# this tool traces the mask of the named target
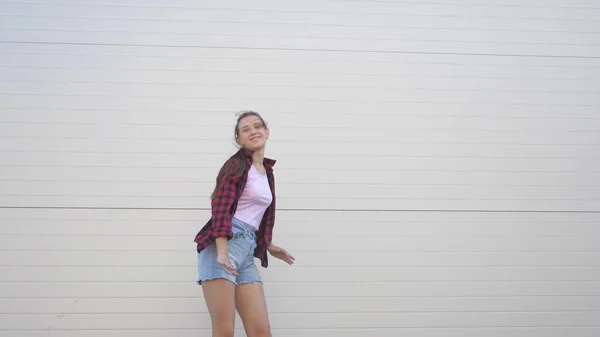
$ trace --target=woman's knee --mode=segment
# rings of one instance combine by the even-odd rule
[[[270,327],[268,323],[269,322],[257,322],[247,327],[246,332],[248,337],[272,337]]]
[[[234,325],[223,322],[214,322],[213,325],[213,332],[212,337],[234,337]]]

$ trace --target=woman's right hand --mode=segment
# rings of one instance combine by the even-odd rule
[[[217,263],[224,267],[228,272],[235,276],[239,276],[235,268],[231,265],[230,260],[228,254],[218,254],[217,257]]]

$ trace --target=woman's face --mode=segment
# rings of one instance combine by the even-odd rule
[[[262,149],[264,147],[269,136],[269,130],[265,126],[259,117],[250,115],[241,119],[238,124],[238,136],[237,141],[239,145],[247,149],[256,151]]]

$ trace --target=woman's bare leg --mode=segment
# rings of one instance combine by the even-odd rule
[[[267,307],[262,284],[259,282],[237,285],[235,292],[235,304],[238,312],[243,322],[247,337],[271,337],[270,325],[268,315]]]
[[[235,319],[235,285],[230,281],[223,279],[213,279],[215,280],[202,281],[202,287],[205,299],[212,323],[212,337],[234,337]]]

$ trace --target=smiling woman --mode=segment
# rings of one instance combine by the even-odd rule
[[[331,0],[275,1],[13,0],[0,3],[0,337],[197,337],[231,335],[240,336],[331,337],[581,337],[600,336],[600,20],[600,0]],[[265,156],[277,158],[277,194],[274,187],[273,161]],[[237,116],[229,113],[249,107],[259,113],[244,111]],[[280,245],[294,253],[295,260]]]
[[[266,142],[269,137],[269,128],[258,112],[246,111],[239,115],[234,131],[236,142],[240,147],[239,151],[227,160],[220,170],[211,199],[212,216],[194,239],[197,244],[199,281],[202,287],[212,322],[213,336],[233,336],[235,313],[237,308],[248,337],[271,336],[265,298],[261,279],[254,261],[255,257],[261,260],[261,264],[265,269],[268,265],[267,252],[289,264],[293,264],[294,258],[285,249],[272,245],[272,233],[275,217],[275,193],[273,171],[274,160],[264,156]]]

